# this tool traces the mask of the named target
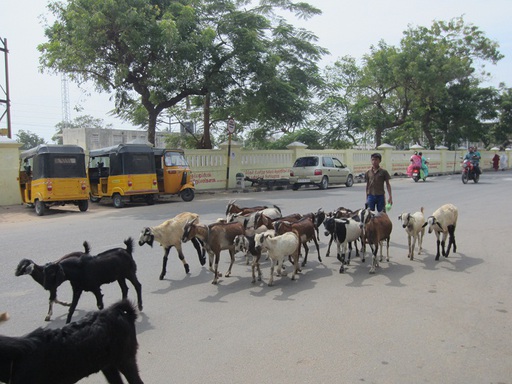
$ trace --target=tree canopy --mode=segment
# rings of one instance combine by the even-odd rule
[[[35,147],[39,145],[40,144],[45,144],[45,142],[44,138],[40,137],[36,134],[32,132],[29,131],[19,130],[17,134],[16,135],[17,139],[16,140],[17,142],[23,144],[20,148],[20,150],[27,150]]]
[[[485,63],[495,63],[504,56],[498,51],[498,44],[487,38],[478,27],[467,23],[460,17],[447,22],[436,21],[429,27],[410,27],[405,31],[399,47],[390,46],[382,41],[363,57],[361,65],[349,57],[344,57],[327,70],[330,88],[320,110],[323,123],[328,124],[328,131],[331,136],[342,133],[335,121],[341,122],[348,131],[345,135],[357,141],[370,132],[374,135],[374,142],[378,147],[385,137],[396,144],[413,142],[422,143],[432,148],[439,144],[450,145],[456,144],[461,138],[472,138],[497,116],[495,109],[496,94],[491,88],[480,88],[481,83],[488,75],[485,71]],[[333,116],[332,109],[337,110]]]
[[[305,30],[295,28],[280,15],[284,10],[300,18],[308,18],[321,12],[307,3],[287,0],[262,0],[258,2],[247,0],[71,0],[50,2],[49,9],[57,20],[46,27],[45,32],[48,41],[39,45],[40,63],[43,69],[67,73],[70,79],[79,83],[92,81],[100,92],[114,93],[117,113],[148,128],[148,141],[154,144],[158,115],[191,96],[201,97],[205,105],[214,104],[217,113],[226,117],[235,113],[244,121],[257,121],[264,124],[286,128],[299,125],[306,119],[309,108],[309,101],[321,84],[316,62],[327,51],[316,45],[316,36]],[[202,147],[211,148],[209,114],[205,113]]]

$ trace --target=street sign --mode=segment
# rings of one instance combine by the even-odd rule
[[[235,120],[233,118],[229,118],[228,122],[227,123],[227,129],[229,134],[230,134],[234,133],[235,129]]]

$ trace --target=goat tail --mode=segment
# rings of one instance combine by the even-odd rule
[[[274,204],[274,206],[273,204],[274,208],[278,210],[280,214],[281,212],[282,214],[281,210],[278,206]]]
[[[420,209],[421,213],[424,213],[424,207],[420,207],[422,208]]]
[[[84,253],[89,254],[91,249],[91,248],[88,242],[86,241],[84,241],[83,244],[84,249]]]
[[[124,241],[124,243],[126,246],[126,251],[131,255],[133,252],[133,243],[134,241],[132,237],[130,237]]]

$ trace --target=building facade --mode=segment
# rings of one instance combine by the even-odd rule
[[[80,146],[86,150],[90,150],[103,148],[125,143],[135,142],[140,143],[147,143],[147,132],[140,130],[126,130],[98,128],[64,128],[62,134],[63,144],[72,144]],[[162,148],[166,147],[165,140],[168,132],[159,132],[157,131],[155,135],[156,147]]]

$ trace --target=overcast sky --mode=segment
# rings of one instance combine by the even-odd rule
[[[433,20],[447,20],[464,15],[465,22],[474,24],[484,31],[489,38],[498,41],[501,51],[506,57],[495,66],[490,64],[486,67],[494,75],[490,85],[498,86],[501,81],[512,87],[512,0],[332,0],[304,0],[321,9],[323,14],[299,25],[313,32],[319,37],[319,44],[331,52],[323,61],[321,65],[329,65],[338,58],[347,55],[359,58],[369,51],[369,47],[382,40],[391,45],[397,45],[408,26],[430,26]],[[61,77],[39,72],[37,45],[45,41],[41,19],[41,15],[48,15],[44,0],[2,0],[0,11],[0,37],[7,40],[9,52],[9,73],[11,108],[11,118],[14,140],[18,130],[32,131],[49,142],[55,131],[55,125],[63,119]],[[91,85],[84,91],[69,82],[70,119],[87,114],[113,124],[117,128],[131,128],[128,124],[107,114],[115,105],[109,99],[109,95],[96,93]],[[0,85],[5,86],[4,55],[0,59]],[[0,123],[1,129],[7,126],[5,116]],[[82,112],[75,111],[77,106],[83,106]],[[0,100],[5,97],[1,88]]]

